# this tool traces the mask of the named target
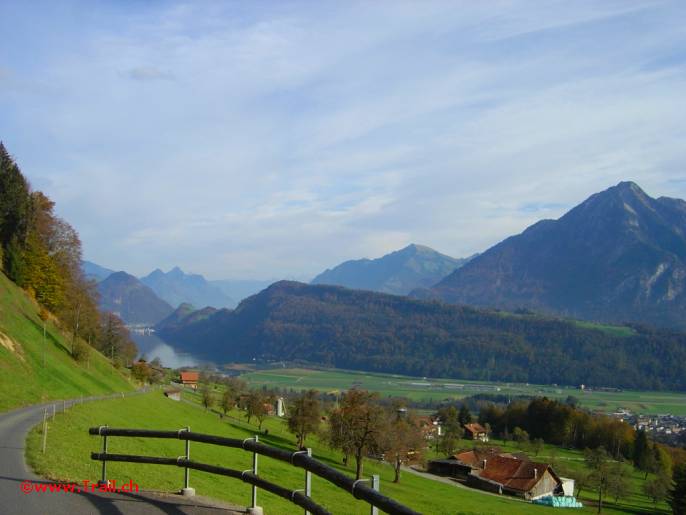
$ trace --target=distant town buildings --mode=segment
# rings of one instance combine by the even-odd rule
[[[678,445],[682,442],[686,441],[686,416],[678,416],[670,414],[646,415],[637,415],[626,409],[621,409],[611,414],[611,415],[626,422],[632,426],[637,430],[643,430],[650,434],[654,440],[671,445]]]

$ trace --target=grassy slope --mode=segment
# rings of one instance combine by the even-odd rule
[[[29,436],[27,452],[29,462],[40,473],[53,478],[78,481],[98,478],[100,464],[89,459],[90,452],[100,449],[101,439],[87,435],[87,427],[107,424],[111,426],[168,429],[180,428],[189,425],[195,431],[239,438],[250,438],[256,430],[243,422],[226,418],[222,421],[216,415],[197,406],[167,400],[159,391],[127,399],[99,402],[78,406],[64,415],[58,414],[56,421],[50,425],[48,436],[48,451],[44,456],[40,454],[40,435],[36,429]],[[400,484],[393,484],[391,467],[369,461],[365,467],[366,474],[379,473],[382,479],[381,491],[425,513],[517,514],[542,513],[548,509],[509,499],[486,495],[404,473]],[[180,489],[183,480],[182,468],[116,463],[109,463],[108,477],[122,481],[134,480],[143,488],[172,491]],[[211,496],[244,506],[249,504],[250,486],[233,480],[191,470],[191,486],[195,487],[199,495]],[[368,514],[369,507],[320,478],[313,477],[313,496],[333,512],[341,514]],[[110,452],[170,456],[183,455],[183,442],[176,441],[111,438],[108,443]],[[244,470],[251,467],[251,455],[242,451],[192,443],[191,457],[199,461]],[[304,471],[260,456],[260,474],[273,481],[294,488],[302,488]],[[293,449],[293,438],[285,432],[283,420],[271,418],[264,423],[270,435],[261,437],[262,442]],[[293,513],[299,510],[288,502],[259,490],[258,499],[267,514]],[[340,468],[340,455],[330,451],[314,438],[307,442],[313,446],[315,456]]]
[[[96,351],[91,351],[89,360],[83,364],[77,364],[69,355],[69,343],[51,321],[47,323],[46,342],[44,346],[42,325],[36,306],[25,293],[0,272],[0,343],[10,337],[14,351],[0,344],[0,392],[0,412],[20,406],[52,399],[68,398],[88,394],[100,394],[109,392],[131,390],[132,386],[122,373],[113,368],[105,358]],[[42,367],[44,351],[46,366]]]
[[[418,401],[431,399],[437,401],[450,398],[457,399],[470,395],[485,392],[478,385],[491,385],[499,387],[500,391],[490,390],[486,392],[513,396],[518,395],[541,396],[564,400],[569,394],[577,397],[583,407],[608,412],[613,411],[621,407],[629,409],[636,413],[655,414],[671,413],[677,415],[686,415],[686,392],[657,392],[623,391],[619,392],[583,391],[569,387],[549,386],[448,379],[420,378],[396,375],[339,370],[273,369],[253,372],[241,376],[254,386],[269,386],[299,390],[313,388],[326,392],[336,390],[346,390],[355,385],[368,390],[378,392],[383,396],[404,396]],[[447,383],[464,385],[459,389],[443,387]],[[431,386],[412,385],[418,383],[429,382]]]
[[[101,402],[78,406],[64,417],[60,413],[48,432],[48,453],[40,455],[40,435],[37,428],[30,435],[27,448],[29,462],[38,472],[53,478],[78,481],[85,479],[94,480],[99,477],[100,464],[89,459],[89,453],[99,449],[101,439],[87,435],[87,427],[107,424],[111,426],[165,429],[177,429],[189,424],[194,431],[238,438],[252,437],[256,428],[247,424],[238,411],[223,420],[199,407],[166,399],[158,392],[128,399]],[[365,466],[365,474],[381,474],[383,492],[423,513],[438,514],[516,514],[541,513],[551,509],[452,486],[404,473],[400,484],[392,484],[392,471],[389,466],[367,460]],[[119,463],[109,463],[108,477],[122,481],[135,480],[142,488],[175,491],[182,485],[182,470],[177,468]],[[221,478],[191,470],[191,485],[202,495],[218,498],[243,506],[249,504],[249,486],[228,478]],[[183,443],[178,441],[111,438],[109,442],[109,452],[169,456],[183,455]],[[316,476],[313,480],[313,497],[337,514],[368,513],[368,507]],[[251,467],[250,455],[241,451],[193,443],[191,450],[192,459],[243,470]],[[261,456],[260,475],[295,489],[302,486],[303,471]],[[632,495],[615,506],[606,505],[605,513],[653,513],[652,505],[640,493],[641,479],[635,474],[631,477]],[[283,420],[269,418],[264,425],[270,432],[260,440],[273,445],[293,449],[292,436],[286,432]],[[540,455],[541,459],[551,454],[569,471],[583,467],[579,453],[546,446]],[[290,503],[260,490],[258,498],[266,513],[293,513],[298,510]],[[317,458],[352,474],[340,464],[340,455],[328,449],[314,436],[308,442]],[[593,513],[596,509],[589,506],[578,513]],[[185,395],[186,399],[197,402],[197,396]],[[590,491],[581,496],[594,498]],[[665,512],[662,504],[659,511]]]

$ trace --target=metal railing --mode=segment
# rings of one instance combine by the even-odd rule
[[[407,515],[419,515],[415,511],[380,493],[378,476],[368,479],[356,480],[312,457],[310,449],[302,451],[289,451],[260,443],[257,436],[242,440],[192,432],[187,427],[176,431],[162,431],[156,430],[111,428],[107,426],[89,428],[89,434],[102,436],[103,440],[102,452],[91,452],[91,459],[102,462],[102,482],[106,482],[106,462],[123,462],[178,466],[185,469],[184,479],[185,489],[189,489],[188,469],[193,469],[234,478],[252,485],[252,508],[257,508],[257,489],[259,488],[279,496],[303,508],[306,514],[329,515],[328,511],[311,498],[311,473],[350,493],[354,498],[369,502],[372,515],[377,515],[379,509],[390,514]],[[141,437],[186,440],[185,455],[175,458],[117,454],[108,453],[107,437]],[[241,471],[193,461],[190,458],[190,441],[244,450],[253,453],[253,464],[252,469]],[[305,484],[303,489],[292,490],[261,478],[258,474],[258,455],[266,456],[305,469]],[[364,482],[371,482],[371,487]]]

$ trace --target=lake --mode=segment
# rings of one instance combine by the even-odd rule
[[[154,334],[144,335],[131,332],[131,337],[138,347],[139,351],[139,356],[145,356],[146,360],[150,361],[158,357],[163,366],[173,368],[198,366],[201,362],[188,354],[178,352],[163,340]]]

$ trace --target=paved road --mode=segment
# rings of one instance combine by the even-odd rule
[[[22,493],[22,482],[31,481],[39,488],[52,483],[37,476],[30,471],[25,463],[24,452],[26,436],[31,428],[42,421],[44,408],[49,405],[51,411],[52,403],[32,406],[0,414],[0,515],[68,515],[99,514],[112,515],[129,514],[133,515],[162,514],[179,515],[183,514],[206,515],[243,513],[215,503],[211,503],[197,498],[186,499],[180,496],[148,492],[139,494],[87,492],[79,493],[60,492]]]

